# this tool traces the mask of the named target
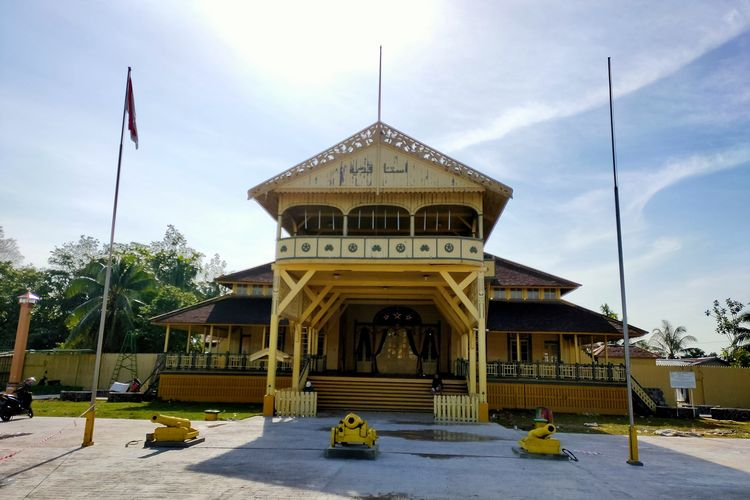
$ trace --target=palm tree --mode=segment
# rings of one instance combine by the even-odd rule
[[[746,327],[741,326],[742,324],[746,324],[750,327],[750,310],[739,316],[737,326],[735,329],[735,337],[732,343],[732,347],[739,347],[750,348],[750,328]]]
[[[151,291],[155,284],[153,276],[142,267],[133,256],[121,255],[113,257],[107,309],[105,323],[108,327],[104,344],[109,352],[119,350],[125,334],[133,325],[136,308],[144,304],[141,300],[144,293]],[[84,270],[82,274],[71,282],[66,291],[68,297],[82,295],[87,300],[73,310],[67,322],[70,332],[65,344],[71,347],[94,346],[102,309],[106,264],[101,261],[93,261]]]
[[[652,332],[653,335],[649,342],[654,351],[660,355],[669,359],[674,359],[688,348],[687,342],[698,342],[694,336],[686,334],[686,329],[683,325],[674,328],[670,322],[666,320],[662,320],[662,327],[653,329]]]

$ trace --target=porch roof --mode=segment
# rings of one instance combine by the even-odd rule
[[[213,324],[234,325],[264,325],[269,323],[271,308],[271,298],[265,297],[234,297],[230,295],[216,298],[151,318],[152,324],[165,325],[176,325],[180,324],[189,325]]]
[[[622,335],[622,322],[607,317],[601,314],[565,301],[490,301],[487,322],[487,329],[492,331],[509,332],[590,333],[591,334]],[[647,334],[645,330],[629,325],[629,333],[631,337],[638,337]]]

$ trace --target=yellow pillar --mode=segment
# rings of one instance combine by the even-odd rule
[[[232,343],[232,325],[228,325],[227,340],[227,351],[230,352],[233,350],[231,349]]]
[[[210,325],[209,328],[209,332],[208,349],[208,353],[212,353],[213,339],[214,325]]]
[[[520,363],[522,359],[521,354],[521,350],[520,333],[516,333],[516,361]]]
[[[293,367],[292,378],[292,388],[295,392],[300,390],[299,383],[301,359],[301,347],[302,327],[301,323],[294,323],[294,330]]]
[[[476,307],[478,312],[478,341],[479,357],[478,364],[479,371],[478,376],[480,401],[479,406],[479,414],[478,416],[479,422],[489,422],[489,409],[487,401],[487,358],[486,335],[485,312],[485,299],[484,276],[484,272],[478,272],[476,280],[477,280],[478,294]]]
[[[274,401],[276,372],[279,317],[278,311],[279,301],[279,281],[280,279],[278,270],[274,270],[272,304],[270,322],[269,343],[266,392],[263,404],[263,416],[273,416],[274,410]]]
[[[564,340],[563,338],[563,334],[559,334],[559,338],[558,340],[559,344],[558,355],[558,363],[563,361],[563,344]]]
[[[604,338],[604,344],[605,360],[605,364],[609,364],[608,352],[608,348],[607,335],[605,335]]]
[[[575,359],[576,363],[580,364],[580,352],[578,340],[578,335],[574,333],[574,343]]]
[[[165,339],[164,344],[163,352],[165,353],[168,351],[168,347],[170,334],[170,327],[169,323],[166,327]]]
[[[477,390],[476,384],[477,374],[477,347],[476,336],[474,328],[469,328],[469,382],[469,394],[476,394]]]
[[[186,348],[186,353],[189,353],[190,351],[191,344],[192,340],[192,325],[188,325],[187,337]]]

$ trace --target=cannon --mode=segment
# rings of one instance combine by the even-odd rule
[[[199,431],[191,427],[191,423],[188,419],[157,414],[151,417],[151,421],[156,424],[161,424],[165,426],[156,428],[153,433],[146,434],[146,445],[178,446],[202,442],[203,438],[198,439]]]
[[[365,445],[369,448],[373,448],[377,437],[377,433],[375,429],[369,427],[366,420],[353,413],[348,413],[344,418],[340,420],[338,425],[331,428],[331,438],[330,445],[332,449],[338,444],[348,445],[353,444]]]
[[[527,436],[519,440],[520,448],[526,452],[532,454],[555,455],[561,455],[561,450],[560,441],[551,437],[556,431],[556,427],[550,423],[539,426],[529,431]]]

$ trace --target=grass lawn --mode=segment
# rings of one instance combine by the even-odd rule
[[[667,419],[652,417],[635,417],[635,424],[639,435],[655,435],[655,431],[670,429],[682,432],[693,433],[707,437],[721,437],[750,439],[750,422],[743,422],[716,420],[709,418],[685,419]],[[629,425],[628,416],[586,415],[556,413],[554,417],[554,423],[560,432],[596,434],[612,434],[627,435]],[[521,410],[513,411],[504,410],[493,414],[493,421],[507,427],[517,427],[523,430],[530,430],[533,426],[534,412]],[[595,423],[597,426],[585,425]]]
[[[128,402],[114,402],[98,401],[96,412],[97,418],[116,418],[149,420],[153,414],[161,414],[199,421],[204,419],[204,410],[215,409],[220,411],[219,420],[242,419],[261,414],[262,410],[261,405],[243,404],[224,404],[169,402],[155,401],[138,403]],[[35,416],[52,416],[79,417],[89,406],[89,402],[73,402],[52,399],[48,400],[33,400],[33,407]]]

